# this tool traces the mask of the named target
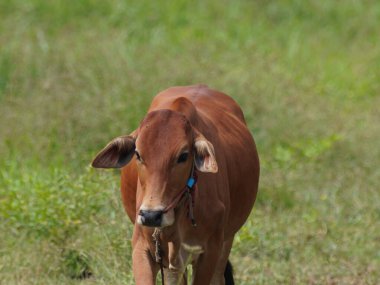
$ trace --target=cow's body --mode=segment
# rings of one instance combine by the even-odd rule
[[[152,118],[145,123],[146,127],[154,124],[154,131],[161,129],[156,135],[157,141],[150,141],[158,156],[163,148],[160,138],[163,132],[169,133],[176,130],[170,130],[171,121],[176,120],[177,112],[184,115],[192,127],[201,133],[213,145],[218,169],[217,173],[206,173],[198,172],[198,181],[194,199],[194,215],[198,227],[193,227],[187,215],[188,209],[181,204],[174,210],[175,221],[172,225],[162,228],[160,240],[163,253],[163,262],[167,284],[176,284],[184,278],[184,270],[187,264],[193,264],[193,284],[224,284],[224,273],[234,236],[247,219],[255,201],[258,186],[259,172],[259,161],[254,141],[246,125],[242,111],[236,103],[227,95],[203,86],[190,86],[188,87],[173,87],[158,94],[154,99],[148,111],[148,117]],[[129,164],[122,168],[121,183],[121,190],[124,207],[129,217],[135,225],[133,239],[133,255],[134,273],[137,284],[155,284],[154,280],[159,268],[154,259],[155,246],[152,240],[153,227],[145,227],[135,223],[144,199],[144,205],[155,200],[152,195],[148,201],[139,180],[137,163],[134,157]],[[161,203],[168,203],[161,199]]]

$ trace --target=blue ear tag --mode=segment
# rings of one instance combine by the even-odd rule
[[[192,177],[188,179],[187,184],[188,187],[191,188],[193,187],[195,183],[195,179]]]

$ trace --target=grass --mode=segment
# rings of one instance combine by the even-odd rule
[[[380,24],[380,4],[376,1],[226,1],[107,1],[89,0],[75,1],[9,0],[0,2],[0,187],[0,284],[133,284],[131,272],[131,225],[122,209],[118,189],[118,172],[95,171],[88,166],[95,153],[113,137],[130,132],[139,124],[154,94],[170,86],[203,83],[230,94],[241,104],[259,149],[262,171],[258,200],[250,218],[237,236],[231,256],[238,284],[378,284],[380,263],[380,196],[379,192],[380,136],[379,114],[380,96],[380,51],[378,47],[378,28]],[[84,272],[91,272],[91,278],[80,279]]]

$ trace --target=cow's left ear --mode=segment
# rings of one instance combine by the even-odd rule
[[[126,165],[132,158],[134,154],[135,148],[135,138],[130,135],[128,136],[121,136],[114,139],[105,146],[96,156],[90,165],[95,168],[120,168]]]
[[[217,173],[218,171],[218,166],[216,161],[214,148],[211,142],[210,142],[201,134],[197,132],[196,131],[195,143],[194,141],[195,157],[195,165],[198,170],[202,172],[206,172]]]

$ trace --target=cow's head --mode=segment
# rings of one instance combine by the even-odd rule
[[[216,173],[218,169],[213,146],[202,134],[191,125],[183,114],[169,110],[159,110],[148,113],[138,129],[130,135],[115,138],[96,156],[92,163],[94,168],[120,168],[128,164],[135,154],[138,173],[138,191],[142,196],[142,202],[138,214],[137,223],[147,226],[156,227],[164,227],[173,224],[175,219],[174,209],[164,213],[163,211],[185,186],[194,165],[199,171]]]

